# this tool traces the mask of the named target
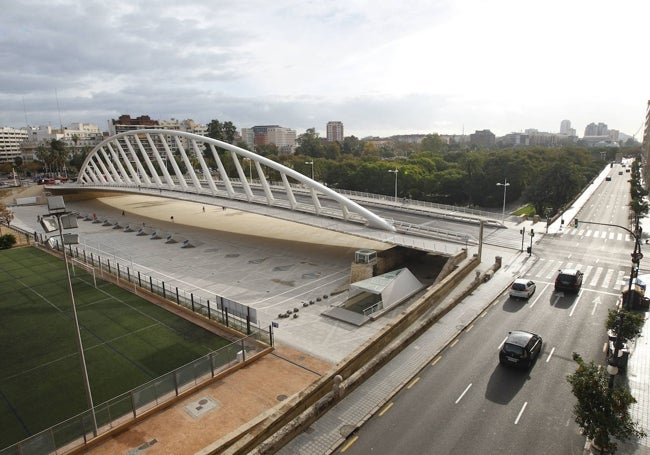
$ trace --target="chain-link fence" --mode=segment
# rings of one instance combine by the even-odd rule
[[[199,296],[128,266],[121,264],[107,255],[103,256],[95,252],[88,252],[84,249],[74,245],[66,245],[66,254],[71,258],[93,268],[98,276],[111,280],[119,284],[129,283],[140,289],[157,295],[168,301],[183,307],[197,314],[219,323],[248,336],[254,336],[261,342],[271,345],[272,340],[271,328],[261,328],[253,310],[247,306],[215,294],[214,299],[209,299]],[[34,232],[36,242],[61,252],[60,238],[55,237],[47,238],[41,234]]]
[[[260,350],[261,345],[256,341],[256,337],[251,335],[199,358],[171,372],[142,385],[93,408],[0,451],[0,455],[40,455],[49,453],[64,454],[80,448],[93,439],[114,429],[135,420],[144,413],[172,400],[184,392],[206,382],[231,367],[245,360],[249,356]]]

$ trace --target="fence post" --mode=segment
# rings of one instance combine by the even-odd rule
[[[246,325],[247,331],[247,335],[249,335],[251,334],[250,317],[250,313],[251,309],[248,305],[247,308]]]
[[[166,298],[166,294],[165,283],[166,282],[162,281],[162,294],[163,298],[167,299]]]
[[[92,252],[90,253],[91,265],[94,266],[94,257]]]
[[[193,312],[195,312],[194,299],[193,293],[190,294],[191,300],[191,307]]]
[[[214,362],[214,351],[213,351],[209,353],[210,364],[211,370],[211,377],[214,377],[215,375]]]
[[[153,288],[152,276],[149,276],[150,286],[150,290],[152,293],[153,291],[154,293]]]
[[[229,326],[229,319],[228,314],[228,310],[224,305],[225,319],[225,324],[228,328]]]
[[[179,294],[179,292],[178,287],[175,287],[176,295],[176,301],[178,305],[180,305]]]
[[[127,267],[127,278],[130,283],[131,281],[130,274],[130,270],[128,266]]]
[[[132,391],[131,389],[130,394],[132,409],[132,411],[134,419],[138,418],[137,417],[136,408],[135,402],[133,389]]]
[[[83,251],[83,253],[84,263],[87,263],[86,253],[85,249],[81,251]]]
[[[138,283],[140,287],[142,287],[141,278],[140,272],[139,270],[137,274],[138,278]]]
[[[211,317],[210,302],[211,301],[207,300],[208,315],[208,319],[211,319]]]
[[[107,259],[107,262],[108,272],[110,275],[111,271],[110,259]]]
[[[243,338],[241,341],[242,360],[243,361],[247,360],[246,359],[246,354],[244,340]]]
[[[119,263],[120,262],[116,263],[117,267],[117,275],[118,281],[121,277],[120,276],[120,267]]]

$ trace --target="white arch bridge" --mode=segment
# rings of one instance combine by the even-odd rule
[[[335,191],[294,170],[252,152],[218,140],[186,132],[160,129],[142,129],[120,133],[106,139],[94,148],[81,166],[78,181],[82,186],[129,191],[144,188],[166,190],[235,200],[304,212],[309,214],[365,224],[370,227],[393,232],[395,228],[390,222]],[[205,157],[212,157],[216,166],[216,170],[208,164]],[[277,178],[278,184],[270,184],[269,176]],[[246,161],[250,172],[246,176]]]

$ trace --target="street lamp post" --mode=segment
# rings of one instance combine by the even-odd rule
[[[502,219],[502,223],[505,219],[505,215],[506,195],[507,187],[511,184],[507,182],[507,178],[504,178],[504,183],[500,183],[500,182],[495,185],[499,186],[503,186],[503,202]]]
[[[69,291],[77,346],[79,353],[83,379],[86,395],[93,425],[93,435],[97,436],[98,429],[85,357],[76,307],[73,290],[67,258],[63,229],[77,228],[77,223],[76,216],[70,212],[66,211],[65,204],[62,196],[52,196],[48,198],[48,215],[41,217],[41,224],[44,230],[49,233],[58,230],[63,256],[64,263]],[[67,243],[78,243],[78,239],[73,241]]]
[[[394,199],[395,203],[397,203],[398,191],[397,192],[398,186],[398,175],[399,171],[397,168],[395,169],[388,170],[389,173],[393,173],[395,174],[395,178]]]
[[[312,160],[310,161],[305,162],[305,164],[310,165],[311,165],[311,178],[313,181],[314,177],[314,161]]]

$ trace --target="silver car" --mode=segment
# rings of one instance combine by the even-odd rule
[[[536,289],[535,283],[531,280],[524,278],[517,278],[512,284],[510,288],[509,293],[510,297],[515,298],[520,298],[527,299],[531,297],[534,293]]]

